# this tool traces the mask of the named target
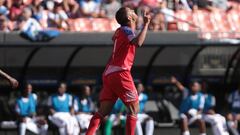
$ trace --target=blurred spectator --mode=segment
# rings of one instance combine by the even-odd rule
[[[239,88],[231,93],[228,98],[229,110],[230,111],[227,115],[227,123],[230,130],[233,135],[239,135],[238,128],[238,123],[240,120],[240,86],[239,84]]]
[[[98,17],[100,12],[100,4],[93,0],[84,0],[80,2],[80,6],[81,14],[83,17]]]
[[[51,28],[56,28],[66,30],[68,29],[68,24],[67,22],[68,16],[64,10],[63,9],[62,4],[56,3],[58,2],[48,1],[47,3],[47,7],[49,11],[48,12],[48,27]]]
[[[15,21],[21,17],[22,12],[25,6],[23,4],[23,0],[13,0],[12,4],[10,8],[10,15],[9,16],[11,21]]]
[[[6,0],[0,0],[0,15],[5,15],[5,16],[9,14],[9,12],[8,8],[4,5],[5,1]]]
[[[199,128],[200,135],[206,135],[206,129],[204,121],[202,119],[202,113],[204,106],[204,104],[205,100],[203,95],[200,91],[201,89],[201,85],[197,82],[192,82],[190,86],[191,90],[190,90],[185,87],[174,77],[172,77],[171,80],[171,82],[177,86],[180,91],[182,91],[183,95],[182,104],[181,102],[180,109],[181,128],[182,135],[190,135],[189,129],[188,126],[194,123],[198,124]]]
[[[144,88],[143,84],[139,83],[137,86],[137,89],[139,97],[139,112],[137,116],[138,120],[137,119],[136,130],[136,135],[143,135],[142,124],[145,123],[145,135],[153,135],[154,129],[154,122],[153,120],[148,114],[144,113],[144,111],[145,105],[148,99],[148,96],[147,95],[143,93],[144,89]]]
[[[150,26],[151,30],[156,31],[157,31],[161,30],[166,31],[168,27],[168,24],[174,21],[174,11],[168,8],[167,9],[166,0],[163,0],[159,2],[159,6],[156,11],[156,8],[155,11],[155,16],[154,16]]]
[[[158,1],[160,0],[141,0],[140,5],[142,5],[150,7],[152,9],[157,7],[158,5]]]
[[[90,123],[90,121],[93,115],[92,114],[94,111],[94,104],[91,98],[91,88],[89,86],[85,86],[84,85],[82,93],[83,91],[83,93],[81,97],[80,98],[76,97],[75,96],[74,103],[74,109],[76,113],[76,117],[79,123],[80,127],[80,132],[83,133],[86,131]]]
[[[106,0],[106,2],[103,2],[101,8],[101,16],[104,17],[111,18],[115,18],[115,14],[120,7],[121,7],[121,3],[116,0]]]
[[[78,15],[79,8],[79,4],[74,0],[63,0],[63,4],[65,12],[71,17],[77,17]]]
[[[44,14],[44,9],[43,5],[42,0],[33,0],[31,8],[32,8],[33,14],[33,18],[35,18],[39,23],[40,21],[40,25],[42,20],[43,20]]]
[[[189,1],[188,2],[189,6],[193,9],[191,10],[195,10],[193,11],[200,9],[206,9],[210,11],[214,10],[213,9],[209,2],[210,1],[204,0],[191,0]]]
[[[122,101],[119,99],[118,99],[115,104],[110,115],[109,116],[106,122],[105,123],[104,135],[112,135],[112,127],[120,125],[120,126],[125,128],[126,118],[125,113],[126,115],[126,108]]]
[[[38,32],[42,30],[42,28],[39,23],[38,21],[31,17],[32,16],[32,12],[31,9],[26,7],[26,8],[23,9],[21,19],[19,19],[18,26],[19,28],[18,29],[26,36],[30,38],[36,39],[35,38],[38,33]]]
[[[32,88],[31,84],[27,84],[22,92],[22,93],[21,97],[17,99],[16,110],[17,113],[19,118],[18,117],[19,123],[19,135],[24,135],[26,134],[26,130],[28,130],[36,134],[46,135],[48,127],[47,122],[43,117],[36,117],[37,95],[36,97],[36,95],[32,93]]]
[[[227,10],[228,9],[227,0],[211,0],[212,5],[215,9],[216,8],[224,10]]]
[[[0,31],[6,32],[10,32],[12,30],[10,26],[8,25],[10,24],[9,21],[6,16],[0,16]]]
[[[58,88],[58,92],[55,94],[49,97],[48,104],[50,108],[50,113],[49,120],[59,128],[59,134],[62,135],[67,135],[69,134],[74,135],[78,135],[79,133],[79,128],[78,123],[74,116],[74,111],[72,97],[70,94],[66,93],[67,87],[65,83],[61,83]]]
[[[126,6],[130,8],[134,9],[138,7],[140,2],[142,1],[140,0],[123,0],[123,6]]]

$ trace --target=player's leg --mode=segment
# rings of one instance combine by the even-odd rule
[[[227,125],[230,131],[233,135],[239,135],[238,131],[237,130],[237,123],[234,118],[234,117],[230,112],[229,115],[228,113],[226,117],[227,119]]]
[[[104,130],[104,135],[111,135],[112,133],[113,122],[116,118],[116,114],[111,114],[105,123]]]
[[[128,111],[126,123],[126,135],[135,135],[135,131],[137,119],[137,115],[139,111],[139,102],[137,101],[133,102],[131,102],[126,104],[127,107],[129,111]]]
[[[62,116],[62,113],[56,112],[58,113],[56,113],[53,115],[48,117],[51,122],[58,127],[59,133],[61,135],[65,135],[67,131],[67,127],[66,129],[67,125],[66,122],[59,118],[63,117]]]
[[[180,121],[180,125],[181,133],[183,135],[190,135],[190,134],[188,126],[188,119],[186,115],[184,114],[180,114],[180,119],[181,117]]]
[[[19,125],[19,135],[25,135],[27,127],[25,122],[21,122]]]
[[[149,135],[153,135],[154,129],[154,122],[152,118],[145,114],[147,118],[144,120],[146,120],[145,131],[146,133],[144,134]]]
[[[205,120],[203,121],[207,121],[206,122],[211,124],[214,135],[229,135],[229,133],[227,131],[226,125],[226,121],[224,117],[219,114],[215,114],[211,115],[210,114],[208,115],[204,115],[203,119]]]
[[[142,117],[140,115],[142,114],[138,114],[138,118],[137,116],[138,119],[136,123],[136,135],[143,135],[142,124],[141,126],[143,119],[142,121]]]
[[[199,128],[200,135],[206,135],[206,127],[205,122],[201,119],[197,119],[196,122]]]
[[[90,122],[88,129],[86,133],[86,135],[94,135],[97,129],[100,125],[101,122],[105,117],[107,115],[110,113],[115,103],[116,102],[110,101],[101,101],[99,111],[94,114]]]

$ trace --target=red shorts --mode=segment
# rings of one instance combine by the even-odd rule
[[[116,102],[116,101],[119,97],[125,104],[129,104],[129,103],[138,101],[138,94],[132,77],[130,71],[122,71],[118,72],[115,72],[103,77],[103,87],[101,91],[100,97],[100,101],[111,101]]]

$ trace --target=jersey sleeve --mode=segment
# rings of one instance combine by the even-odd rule
[[[205,101],[205,97],[202,95],[201,94],[200,100],[199,109],[203,109],[204,107]]]
[[[73,102],[74,111],[77,112],[79,111],[78,100],[76,97]]]
[[[71,106],[73,105],[73,99],[72,95],[69,95],[69,104],[68,102],[69,106]]]
[[[212,101],[211,99],[212,102],[211,103],[212,107],[216,106],[216,100],[214,96],[212,96]]]
[[[131,41],[135,38],[135,34],[134,33],[131,29],[127,27],[123,27],[123,31],[126,35],[129,41]]]

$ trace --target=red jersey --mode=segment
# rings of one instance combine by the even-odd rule
[[[132,67],[134,61],[136,46],[133,44],[131,42],[135,36],[135,35],[131,28],[127,27],[128,26],[124,26],[117,29],[113,37],[114,45],[114,46],[111,58],[110,59],[105,70],[104,76],[114,72],[127,70],[130,71]]]

